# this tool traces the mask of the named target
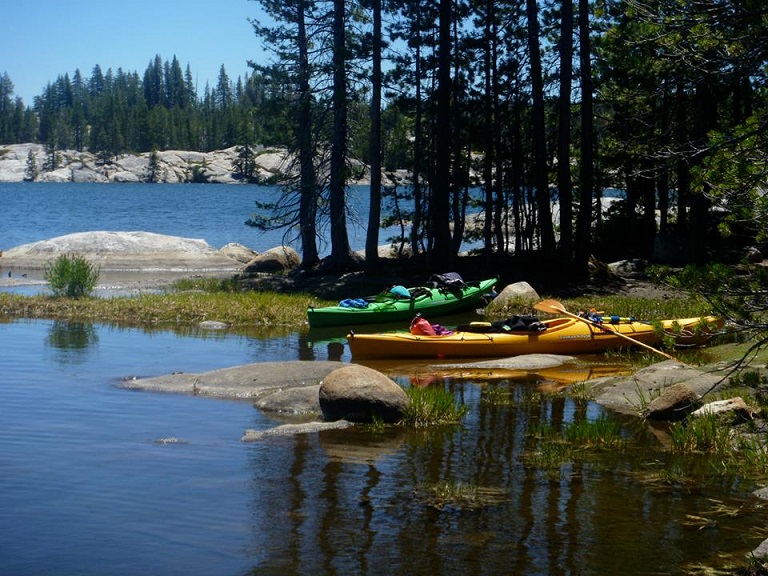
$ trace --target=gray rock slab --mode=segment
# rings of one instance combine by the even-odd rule
[[[295,396],[286,395],[287,400],[295,400],[297,396],[311,394],[311,387],[317,389],[321,380],[332,371],[349,364],[329,361],[291,361],[287,362],[270,362],[249,364],[200,373],[177,373],[156,377],[127,379],[121,385],[129,389],[159,392],[188,394],[236,400],[253,400],[262,399],[270,395],[290,389],[310,389],[302,391]],[[273,401],[269,406],[272,411],[282,411],[277,402]],[[319,401],[316,397],[317,410],[319,413]]]
[[[768,539],[766,539],[756,548],[752,552],[752,556],[756,559],[761,560],[765,560],[768,556]]]
[[[225,271],[239,271],[241,264],[200,239],[185,238],[140,231],[91,231],[70,234],[50,239],[4,249],[0,255],[0,267],[20,269],[42,269],[61,255],[77,253],[105,271],[116,270]]]
[[[342,420],[331,422],[312,422],[292,424],[286,424],[265,430],[259,431],[251,429],[247,429],[241,439],[244,442],[253,442],[265,439],[270,437],[289,436],[299,434],[309,434],[331,429],[344,429],[354,425],[350,422]]]
[[[560,366],[575,361],[575,357],[569,356],[546,354],[529,354],[518,356],[481,361],[460,363],[442,364],[433,367],[440,370],[453,369],[463,370],[466,369],[487,369],[510,370],[535,370]]]
[[[281,389],[268,394],[266,396],[258,398],[254,403],[255,407],[267,413],[296,416],[301,415],[310,415],[319,417],[323,414],[319,401],[319,396],[320,384],[313,384],[308,386],[299,386]]]
[[[622,413],[637,416],[644,401],[649,401],[660,395],[663,390],[679,383],[685,384],[695,393],[701,397],[718,385],[725,375],[723,371],[698,369],[676,361],[668,360],[640,369],[630,376],[608,377],[590,382],[592,392],[595,396],[596,402],[609,409]]]

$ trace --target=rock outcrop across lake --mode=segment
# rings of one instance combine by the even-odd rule
[[[21,182],[27,180],[42,182],[66,182],[133,183],[153,181],[167,183],[201,182],[227,184],[242,182],[234,167],[238,154],[237,147],[208,152],[180,151],[169,150],[156,152],[156,164],[153,178],[150,174],[150,153],[134,154],[124,154],[105,163],[94,154],[86,151],[64,150],[57,151],[59,168],[51,171],[43,171],[47,154],[44,146],[40,144],[15,144],[0,146],[0,182]],[[280,179],[286,169],[288,155],[286,149],[258,147],[255,152],[255,180],[266,183]]]
[[[44,170],[48,160],[48,152],[43,144],[22,144],[0,145],[0,182],[21,182],[132,183],[152,182],[161,183],[188,183],[235,184],[247,182],[236,169],[240,152],[238,146],[207,152],[167,150],[134,154],[123,154],[105,161],[95,154],[87,151],[67,150],[56,150],[57,168],[53,170]],[[253,146],[253,174],[250,180],[260,184],[270,184],[283,181],[289,176],[294,163],[286,148]],[[370,183],[369,173],[365,166],[356,162],[356,172],[362,175],[354,182],[360,184]],[[399,178],[406,178],[405,171],[396,171]],[[382,175],[385,182],[389,182],[387,175]]]

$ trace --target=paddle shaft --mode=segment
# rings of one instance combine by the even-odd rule
[[[640,346],[664,356],[671,360],[678,361],[677,359],[670,355],[649,345],[628,336],[620,332],[595,323],[588,319],[569,312],[560,307],[559,312],[565,315],[581,321],[591,326],[594,326],[608,333],[612,333],[633,343]]]

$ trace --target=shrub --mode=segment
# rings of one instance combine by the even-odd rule
[[[90,295],[99,280],[100,270],[81,255],[60,255],[53,263],[46,266],[44,276],[49,285],[54,297],[82,298]]]

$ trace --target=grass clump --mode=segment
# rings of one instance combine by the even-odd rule
[[[604,414],[593,420],[581,419],[568,424],[561,432],[548,424],[543,424],[538,431],[538,441],[535,449],[527,452],[524,457],[527,464],[531,467],[546,471],[550,476],[556,476],[563,473],[563,466],[581,459],[590,454],[600,450],[621,448],[625,442],[621,435],[621,426],[619,422]]]
[[[508,499],[507,492],[502,489],[481,487],[471,483],[442,481],[434,484],[420,484],[414,490],[415,497],[426,505],[439,510],[450,508],[462,510],[475,510],[499,504]]]
[[[237,277],[227,278],[205,277],[203,278],[186,278],[175,281],[172,286],[173,290],[178,292],[191,291],[200,291],[208,293],[226,292],[224,293],[239,292],[239,287]]]
[[[71,255],[61,255],[52,263],[46,266],[44,272],[44,278],[48,283],[54,297],[63,297],[76,299],[90,296],[98,281],[100,274],[100,269],[81,255],[73,254]]]
[[[405,389],[409,399],[408,407],[403,420],[403,425],[414,428],[423,428],[434,425],[459,423],[468,410],[466,406],[459,404],[451,393],[440,387],[430,386],[424,388],[412,387]]]
[[[734,475],[746,478],[765,479],[768,475],[768,446],[767,448],[763,434],[754,434],[740,436],[736,442],[736,450],[730,453],[727,458],[721,459],[718,463],[717,473]]]
[[[757,370],[749,369],[735,374],[730,377],[730,386],[735,387],[741,387],[755,389],[766,386],[768,383],[768,377],[763,373]]]
[[[732,450],[731,435],[731,428],[716,413],[705,414],[698,417],[675,423],[670,427],[670,434],[673,450],[682,453],[697,453],[730,454]]]
[[[585,410],[591,400],[594,400],[594,395],[590,385],[586,382],[579,382],[558,393],[558,395],[571,399],[576,406]]]
[[[621,436],[621,426],[617,420],[611,418],[604,414],[602,414],[592,421],[584,419],[575,421],[566,427],[564,431],[564,437],[566,441],[577,447],[594,449],[599,448],[613,448],[620,447],[624,442]]]
[[[549,427],[544,427],[541,432],[544,437],[536,449],[525,453],[524,458],[526,462],[530,467],[547,471],[551,473],[559,472],[563,465],[573,461],[575,458],[575,452],[572,446],[567,443]]]
[[[505,386],[497,386],[489,385],[483,390],[482,401],[498,407],[503,407],[518,406],[518,400],[514,397],[514,392]]]

